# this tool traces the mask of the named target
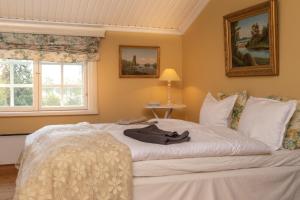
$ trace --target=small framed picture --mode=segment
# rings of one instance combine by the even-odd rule
[[[277,0],[269,0],[269,1],[232,13],[228,15],[224,16],[225,42],[225,59],[226,75],[230,77],[237,76],[275,76],[279,74],[278,49],[278,33],[277,10]]]
[[[120,45],[119,48],[119,77],[122,78],[158,78],[160,74],[160,48],[156,46],[130,46]]]

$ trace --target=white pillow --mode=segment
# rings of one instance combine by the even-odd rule
[[[200,121],[199,121],[201,125],[214,126],[219,126],[228,127],[229,123],[229,121],[233,107],[238,96],[239,95],[233,95],[219,101],[214,98],[211,94],[212,93],[208,93],[203,103],[200,113]]]
[[[283,140],[286,127],[296,108],[297,102],[292,100],[293,101],[282,102],[270,99],[250,97],[247,102],[245,108],[242,113],[237,130],[243,134],[247,136],[258,140],[270,146],[273,151],[278,150],[282,145]]]

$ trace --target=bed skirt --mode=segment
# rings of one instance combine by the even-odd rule
[[[223,171],[218,172],[198,173],[180,175],[157,177],[144,177],[134,178],[134,200],[155,200],[159,199],[172,200],[197,200],[201,199],[210,200],[263,200],[300,200],[300,166],[290,166],[288,167],[258,168]]]

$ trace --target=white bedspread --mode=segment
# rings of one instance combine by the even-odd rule
[[[175,131],[181,133],[188,129],[192,141],[178,144],[164,145],[146,143],[135,140],[123,135],[124,129],[143,127],[146,125],[135,125],[125,126],[113,124],[101,124],[95,125],[97,128],[110,133],[116,138],[130,148],[133,161],[154,160],[179,159],[184,158],[207,157],[242,155],[251,155],[266,154],[270,153],[270,148],[262,142],[244,136],[231,129],[222,127],[209,127],[201,126],[198,124],[181,120],[169,119],[161,119],[157,125],[160,128],[164,130]]]

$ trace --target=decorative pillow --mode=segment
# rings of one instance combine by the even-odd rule
[[[200,113],[200,121],[199,121],[201,125],[216,126],[221,126],[228,127],[230,115],[232,111],[235,102],[237,98],[237,95],[235,95],[231,96],[219,101],[214,98],[211,94],[212,93],[208,93],[203,103]]]
[[[234,95],[238,95],[237,99],[233,108],[232,114],[231,115],[230,124],[230,128],[235,129],[235,131],[238,127],[238,125],[242,111],[243,111],[246,104],[248,97],[247,92],[245,89],[244,91],[238,92],[229,93],[225,93],[221,92],[217,94],[219,100],[222,100],[227,97]]]
[[[276,100],[261,98],[250,97],[247,102],[244,110],[241,116],[240,122],[238,126],[238,131],[247,136],[258,140],[268,145],[273,150],[278,150],[282,145],[283,140],[287,125],[289,121],[294,113],[296,109],[297,102],[293,100],[292,101],[282,102]]]
[[[285,133],[285,139],[284,137],[283,147],[287,149],[292,150],[299,148],[300,148],[300,100],[297,101],[297,106],[296,110],[288,124],[287,129]],[[267,98],[283,101],[289,101],[290,99],[285,97],[275,96],[268,96]]]

